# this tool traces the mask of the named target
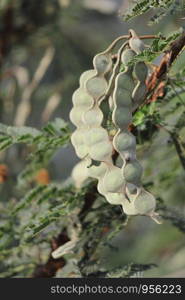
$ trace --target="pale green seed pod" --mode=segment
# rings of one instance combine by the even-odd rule
[[[131,93],[133,91],[134,87],[134,83],[132,74],[129,70],[130,69],[126,70],[127,71],[121,73],[116,77],[116,81],[115,85],[118,89],[120,88]]]
[[[89,176],[88,173],[88,165],[90,164],[90,160],[86,159],[84,159],[77,163],[74,167],[71,174],[72,176],[73,182],[74,180],[75,187],[80,188],[81,188],[83,184]]]
[[[88,70],[82,73],[80,77],[79,82],[80,86],[84,89],[85,86],[84,86],[87,80],[95,76],[96,74],[96,70],[92,69],[90,70]]]
[[[97,71],[98,74],[105,74],[109,72],[112,68],[112,62],[111,53],[102,53],[98,54],[94,57],[93,62],[94,67]]]
[[[136,158],[136,138],[127,130],[132,121],[132,112],[141,102],[146,92],[146,86],[145,82],[149,71],[143,62],[138,62],[134,68],[128,64],[138,52],[139,53],[144,49],[144,45],[133,30],[130,31],[131,36],[129,43],[131,49],[124,49],[127,44],[123,44],[119,49],[116,63],[113,68],[112,58],[109,50],[98,54],[94,57],[93,62],[94,70],[89,70],[83,73],[80,78],[80,88],[74,92],[72,101],[74,106],[70,114],[71,121],[76,125],[77,129],[72,135],[71,140],[75,148],[77,155],[81,158],[86,158],[87,161],[76,167],[74,171],[76,178],[81,170],[85,167],[83,179],[88,176],[98,179],[98,190],[107,200],[110,204],[122,206],[125,213],[129,215],[145,215],[154,216],[155,202],[155,198],[141,187],[141,179],[143,170]],[[109,101],[111,109],[114,127],[107,130],[101,126],[107,125],[105,119],[109,117],[108,106],[102,104],[104,100]],[[121,160],[118,165],[114,165],[112,159],[112,155],[115,150],[117,151]],[[119,73],[120,62],[124,64],[125,68],[124,72]],[[109,135],[111,131],[115,131]],[[112,46],[107,49],[112,49]],[[106,109],[102,108],[106,106]]]
[[[100,77],[95,77],[88,79],[88,81],[86,83],[86,89],[89,94],[95,99],[93,100],[99,99],[105,92],[107,88],[107,83],[105,79]]]
[[[141,41],[137,35],[134,30],[130,29],[132,30],[129,30],[130,34],[131,34],[131,38],[129,40],[129,44],[130,48],[138,54],[142,52],[145,48],[145,46],[142,40]]]
[[[84,128],[82,129],[81,127],[81,129],[74,131],[72,135],[71,136],[71,141],[73,146],[74,146],[77,156],[82,159],[83,158],[88,155],[88,148],[85,142],[84,141],[85,130]]]
[[[121,132],[117,135],[115,136],[114,143],[113,145],[117,152],[118,152],[122,155],[125,151],[132,151],[132,149],[135,149],[136,145],[136,140],[135,138],[130,132],[126,131],[125,132]]]
[[[152,215],[154,211],[156,206],[156,202],[154,196],[150,193],[143,189],[142,189],[138,196],[136,198],[134,202],[135,209],[137,214],[144,215]]]
[[[123,176],[126,182],[132,183],[138,186],[141,184],[141,178],[143,170],[141,166],[137,160],[131,160],[133,161],[126,162],[126,163],[123,169]]]
[[[146,79],[148,74],[148,69],[145,63],[143,62],[140,62],[136,63],[136,64],[134,68],[134,72],[136,76],[139,81],[145,82]]]
[[[121,205],[125,202],[123,201],[128,201],[124,195],[123,193],[107,193],[106,196],[107,201],[111,204],[114,205]]]
[[[94,70],[88,70],[81,75],[80,80],[80,88],[79,88],[73,93],[73,97],[72,99],[74,107],[72,109],[70,113],[70,119],[72,122],[77,128],[71,137],[71,141],[75,149],[76,153],[78,157],[83,158],[88,155],[88,148],[85,144],[85,142],[83,136],[86,130],[86,128],[83,120],[83,116],[85,111],[90,109],[94,103],[93,99],[87,92],[84,88],[83,85],[84,87],[85,80],[87,80],[94,76],[95,73]]]
[[[131,202],[127,200],[129,199],[125,199],[123,203],[122,202],[122,207],[125,214],[128,215],[132,216],[133,215],[137,215],[133,201]]]
[[[72,100],[74,107],[80,107],[82,111],[83,108],[83,110],[88,109],[93,105],[93,100],[92,98],[84,89],[80,88],[78,89],[73,93]]]
[[[134,70],[135,74],[138,81],[138,82],[134,89],[132,94],[133,104],[133,111],[143,102],[147,89],[146,85],[146,81],[148,73],[148,69],[145,63],[143,62],[139,62],[135,65]]]
[[[107,164],[103,163],[102,163],[98,166],[92,166],[88,168],[88,176],[94,178],[98,179],[104,176],[106,172],[108,167]]]
[[[119,107],[119,109],[114,109],[112,116],[113,119],[116,126],[120,128],[127,129],[127,128],[132,121],[132,115],[131,110],[127,107]]]
[[[82,119],[83,111],[81,107],[73,107],[71,111],[70,112],[70,119],[73,124],[77,127],[80,127],[82,123]]]
[[[123,161],[122,164],[122,168],[120,171],[122,175],[122,179],[124,183],[123,194],[127,190],[125,189],[129,178],[130,180],[130,169],[126,170],[126,177],[124,177],[124,173],[126,164],[126,161],[136,161],[135,148],[136,146],[135,139],[132,134],[128,132],[128,127],[132,120],[132,94],[134,87],[134,82],[132,72],[133,68],[126,66],[130,60],[134,57],[135,53],[131,50],[127,49],[122,53],[122,63],[125,63],[125,68],[124,72],[120,73],[116,78],[115,83],[115,88],[113,93],[114,107],[113,113],[112,115],[112,119],[114,123],[118,128],[117,132],[113,139],[113,145],[116,150],[121,156]],[[135,180],[135,179],[132,173],[132,179]],[[125,193],[125,199],[127,196]]]
[[[132,97],[134,105],[133,106],[135,110],[141,103],[142,105],[142,102],[146,93],[146,85],[141,82],[138,82],[138,83],[135,88],[133,92],[133,96]]]
[[[130,91],[125,89],[121,87],[120,87],[118,88],[117,88],[115,92],[114,97],[116,99],[116,103],[117,107],[123,106],[124,107],[131,107],[132,105],[132,97]]]
[[[137,195],[141,189],[141,187],[137,187],[135,184],[131,183],[128,183],[127,181],[126,188],[126,193],[129,199],[132,199],[132,197]]]
[[[141,179],[143,170],[136,158],[136,142],[135,138],[128,130],[128,126],[132,120],[132,94],[139,99],[144,96],[146,89],[145,82],[147,75],[148,71],[146,65],[143,63],[138,63],[134,69],[135,75],[138,81],[136,87],[134,87],[134,81],[132,73],[133,69],[132,67],[128,67],[127,65],[134,56],[136,51],[137,54],[141,49],[139,50],[135,48],[141,45],[134,41],[133,43],[134,47],[133,51],[128,49],[123,51],[121,59],[123,64],[125,65],[125,71],[119,74],[116,79],[115,84],[115,89],[113,93],[114,108],[113,112],[112,117],[114,124],[118,127],[118,131],[113,139],[113,146],[123,159],[123,165],[121,170],[125,183],[125,189],[123,189],[125,192],[125,198],[122,204],[123,210],[129,215],[142,214],[140,213],[148,214],[147,209],[139,209],[135,206],[134,202],[135,198],[140,199],[139,195],[141,191]],[[119,192],[119,181],[117,184],[112,180],[110,180],[113,184],[109,186],[109,180],[108,183],[108,187],[110,191]],[[151,207],[153,207],[153,199],[151,202]],[[105,174],[104,178],[105,180],[106,176]]]
[[[121,61],[126,67],[128,64],[134,57],[136,55],[134,51],[130,49],[126,49],[122,54],[121,59]]]
[[[93,127],[97,127],[101,125],[103,118],[103,114],[101,110],[100,110],[98,106],[94,106],[93,109],[91,109],[85,112],[82,116],[82,120],[83,120],[85,125],[89,126],[90,128]]]
[[[89,153],[90,157],[94,160],[106,162],[110,161],[112,152],[112,146],[110,142],[109,142],[102,141],[96,144],[95,144],[89,148]]]
[[[115,205],[122,205],[122,204],[126,198],[125,197],[123,193],[114,193],[106,192],[105,188],[104,187],[103,181],[103,177],[102,175],[99,179],[97,188],[99,193],[103,195],[110,204]]]
[[[85,136],[86,144],[88,148],[88,151],[91,158],[98,161],[110,161],[113,149],[109,139],[107,132],[104,128],[98,127],[96,128],[92,128],[88,131],[87,131]]]
[[[121,169],[115,166],[110,168],[109,168],[106,173],[104,177],[103,178],[103,183],[106,194],[108,192],[115,193],[120,192],[122,191],[123,193],[124,185],[125,185],[123,179]]]
[[[86,143],[89,147],[90,147],[103,141],[106,142],[109,140],[108,134],[106,130],[104,128],[98,127],[94,127],[96,128],[92,128],[87,131],[86,132],[86,137],[85,135]]]
[[[123,209],[126,214],[131,215],[144,215],[152,217],[156,221],[158,222],[155,217],[155,213],[154,213],[156,205],[156,202],[154,196],[142,188],[137,194],[130,197],[130,202],[128,201],[124,201],[123,205]]]
[[[93,98],[94,104],[89,110],[84,112],[83,117],[84,124],[86,125],[90,132],[89,136],[86,136],[86,144],[88,145],[89,153],[90,158],[96,161],[110,162],[112,153],[112,145],[107,134],[106,130],[101,127],[101,124],[103,120],[103,115],[99,105],[100,105],[99,99],[105,94],[108,85],[104,75],[112,69],[112,62],[111,53],[105,52],[99,54],[94,57],[93,62],[94,67],[96,71],[96,75],[85,82],[85,88],[89,95]]]

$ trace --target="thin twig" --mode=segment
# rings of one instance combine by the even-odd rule
[[[182,150],[180,142],[179,142],[177,137],[176,134],[177,133],[171,133],[170,135],[172,139],[175,146],[176,150],[177,153],[182,166],[185,171],[185,157]]]
[[[50,97],[49,98],[45,107],[42,114],[41,118],[44,123],[45,123],[49,120],[51,116],[58,106],[60,102],[61,98],[61,97],[60,93],[56,92]]]
[[[132,36],[130,35],[123,35],[117,38],[112,43],[105,51],[105,52],[109,52],[110,51],[115,47],[118,42],[125,39],[128,39]],[[145,35],[143,36],[139,36],[140,39],[152,39],[159,38],[159,36],[153,35]]]
[[[54,51],[55,52],[53,47],[49,47],[46,51],[42,59],[41,60],[32,80],[26,87],[23,92],[22,98],[20,103],[19,104],[15,115],[15,119],[14,124],[17,126],[22,126],[24,125],[29,114],[31,110],[31,105],[30,100],[33,93],[38,86],[46,72],[53,59],[54,55]]]
[[[164,127],[163,125],[159,124],[155,124],[157,128],[160,128],[166,131],[170,136],[173,142],[176,149],[176,151],[182,166],[185,171],[185,157],[183,153],[181,142],[179,142],[179,138],[176,132],[173,132]]]
[[[165,53],[159,65],[150,76],[147,85],[148,90],[147,93],[145,100],[153,93],[158,86],[161,81],[166,79],[169,69],[170,68],[177,57],[183,49],[185,45],[185,32],[183,32],[183,34],[175,41],[170,45],[170,47]]]
[[[180,101],[183,106],[185,106],[185,104],[183,100],[177,92],[175,88],[173,83],[170,78],[168,80],[171,86],[177,97]]]

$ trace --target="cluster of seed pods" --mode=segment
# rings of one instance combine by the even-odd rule
[[[130,31],[130,38],[122,44],[117,53],[117,59],[113,64],[112,51],[119,39],[116,40],[108,49],[94,57],[93,62],[94,69],[84,72],[80,78],[80,87],[73,93],[73,107],[70,113],[70,118],[76,129],[72,135],[71,140],[78,156],[84,161],[83,165],[88,176],[98,180],[97,186],[99,193],[105,197],[109,203],[116,205],[121,205],[126,215],[147,215],[156,220],[155,205],[155,197],[143,188],[141,181],[143,171],[141,166],[136,157],[136,140],[133,134],[129,130],[129,126],[132,122],[132,113],[143,101],[146,91],[146,79],[148,75],[148,68],[144,62],[137,62],[134,66],[129,64],[135,55],[141,52],[145,46],[143,42],[132,29]],[[114,134],[111,136],[105,125],[107,116],[103,113],[101,107],[104,102],[108,102],[111,116]],[[115,152],[121,161],[119,165],[112,159]],[[78,177],[78,170],[82,172],[81,166],[75,173]],[[120,66],[124,67],[124,71],[120,72]]]

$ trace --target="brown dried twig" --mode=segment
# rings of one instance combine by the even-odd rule
[[[153,95],[159,87],[161,83],[162,82],[163,82],[163,86],[164,88],[164,83],[167,78],[167,76],[169,69],[172,65],[175,60],[182,50],[185,45],[185,31],[179,38],[170,45],[170,47],[165,53],[161,61],[159,66],[156,67],[149,78],[147,82],[147,97],[150,96],[149,103],[151,100]],[[161,94],[161,90],[160,88],[160,92]],[[158,94],[159,93],[155,94],[158,95]]]

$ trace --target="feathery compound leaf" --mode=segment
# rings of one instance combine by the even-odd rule
[[[36,204],[40,205],[42,202],[46,201],[50,202],[51,198],[57,200],[57,203],[61,201],[64,201],[69,204],[72,204],[72,202],[78,200],[76,199],[80,199],[81,195],[83,195],[83,190],[79,192],[76,192],[74,188],[71,186],[65,188],[61,185],[54,184],[50,184],[48,185],[39,185],[34,188],[27,193],[24,198],[21,199],[15,207],[11,213],[14,215],[20,210],[24,209],[26,207],[31,204],[32,200]]]
[[[61,119],[57,118],[54,122],[50,122],[44,127],[40,130],[35,129],[31,127],[13,127],[0,124],[0,150],[4,150],[10,147],[15,144],[22,143],[33,146],[35,147],[31,154],[28,156],[29,162],[23,171],[19,175],[18,179],[20,184],[24,183],[28,180],[33,178],[33,177],[40,168],[46,165],[53,155],[59,148],[64,146],[68,144],[70,139],[70,132],[68,127],[66,123]]]
[[[41,215],[43,216],[36,217],[33,222],[32,220],[26,225],[24,229],[25,231],[24,241],[26,242],[30,242],[34,236],[35,236],[42,231],[47,227],[54,222],[55,222],[63,216],[66,217],[70,215],[75,207],[78,205],[80,208],[79,203],[79,198],[73,197],[71,197],[71,195],[69,200],[64,190],[63,194],[61,204],[55,205],[53,208],[52,206]],[[56,195],[52,196],[55,197],[55,196]]]
[[[151,8],[150,5],[151,1],[145,0],[141,0],[143,1],[139,1],[139,3],[138,3],[134,6],[132,8],[130,12],[130,13],[125,16],[125,20],[127,21],[133,18],[142,14],[147,11]]]
[[[20,211],[23,215],[29,205],[30,211],[32,208],[32,201],[36,209],[38,206],[38,210],[34,211],[34,218],[28,219],[28,221],[24,222],[23,227],[18,230],[23,233],[24,237],[24,241],[29,241],[38,233],[46,228],[47,226],[56,221],[62,216],[68,216],[76,207],[80,208],[83,204],[84,188],[77,192],[73,186],[64,187],[58,184],[51,184],[47,185],[40,185],[34,188],[25,195],[11,212],[11,214],[15,217]],[[9,232],[9,224],[5,224],[2,228],[3,232],[5,231]],[[46,202],[44,213],[40,213],[43,202]]]
[[[162,36],[161,36],[160,32],[158,35],[160,37],[155,38],[149,48],[145,49],[140,53],[136,55],[129,61],[128,66],[133,66],[138,62],[144,62],[148,63],[154,61],[161,53],[163,51],[166,49],[168,49],[172,42],[176,40],[182,33],[182,28],[181,28],[177,31],[173,32],[166,37]]]
[[[170,8],[174,1],[175,0],[159,0],[161,1],[155,0],[142,0],[138,2],[131,8],[131,10],[127,15],[126,13],[125,20],[127,21],[144,13],[152,9],[166,9],[160,14],[162,14],[161,17],[166,15],[168,13],[168,9]],[[173,10],[174,9],[178,6],[173,6]]]
[[[139,264],[131,263],[126,266],[118,268],[117,268],[114,270],[107,273],[106,276],[108,278],[128,278],[136,276],[137,277],[141,277],[142,275],[141,273],[144,271],[149,270],[152,268],[156,267],[156,264]]]
[[[156,14],[151,17],[149,22],[148,23],[149,26],[151,26],[160,22],[162,18],[166,15],[166,11],[161,11],[163,12],[160,12]]]
[[[58,139],[59,140],[55,142],[55,145],[62,143],[64,139],[66,143],[69,138],[69,128],[67,127],[67,123],[66,123],[61,119],[57,119],[53,122],[49,122],[47,126],[43,127],[42,131],[37,130],[37,129],[30,127],[19,127],[7,126],[5,125],[0,123],[0,148],[2,142],[6,141],[8,138],[12,140],[12,145],[18,143],[24,143],[34,145],[38,145],[39,149],[45,146],[49,147],[57,137]],[[66,136],[63,135],[66,134]]]
[[[12,147],[13,141],[13,139],[11,137],[5,136],[1,136],[0,139],[0,151],[1,151],[8,149],[11,145]]]
[[[24,208],[29,204],[30,204],[32,200],[36,200],[42,193],[47,187],[48,186],[41,185],[40,187],[40,185],[36,187],[30,191],[28,193],[16,206],[12,212],[14,214],[15,214],[20,210]]]
[[[185,233],[185,215],[178,211],[178,209],[171,207],[167,207],[163,201],[161,200],[163,199],[158,199],[158,205],[157,210],[159,211],[160,215],[163,219],[168,220],[176,227],[182,232]]]

